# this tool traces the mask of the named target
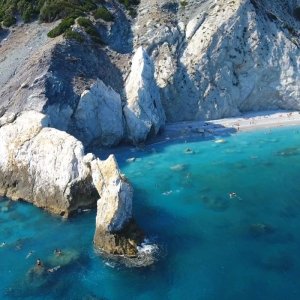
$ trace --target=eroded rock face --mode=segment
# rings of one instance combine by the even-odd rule
[[[127,99],[127,103],[124,109],[124,114],[126,122],[128,138],[135,143],[143,142],[151,135],[156,135],[160,129],[165,125],[165,116],[161,101],[158,87],[154,78],[154,70],[153,63],[145,51],[140,46],[137,50],[132,60],[131,72],[126,82],[125,89]]]
[[[98,198],[95,240],[95,246],[105,253],[131,256],[135,256],[138,252],[137,247],[142,241],[142,234],[134,222],[132,216],[132,205],[133,189],[131,185],[121,173],[113,155],[103,162],[90,153],[85,155],[82,143],[69,134],[50,127],[49,118],[42,114],[34,111],[23,112],[23,113],[15,119],[9,116],[1,118],[3,124],[0,128],[0,196],[6,196],[14,200],[22,199],[46,210],[67,217],[73,212],[79,209],[95,205]]]
[[[97,189],[100,196],[100,198],[97,203],[97,207],[96,230],[94,240],[96,248],[106,253],[113,254],[131,256],[136,256],[138,252],[137,247],[142,241],[142,234],[136,225],[132,218],[132,204],[133,190],[130,184],[120,172],[116,160],[112,154],[107,160],[101,161],[98,159],[92,161],[91,166],[93,182]]]
[[[135,42],[135,47],[142,45],[153,59],[155,67],[155,77],[160,89],[161,99],[164,107],[168,122],[176,122],[185,120],[216,119],[238,115],[243,112],[276,109],[300,109],[300,103],[299,99],[300,91],[299,85],[300,63],[299,57],[300,51],[298,39],[300,31],[300,23],[293,14],[297,4],[294,0],[269,1],[265,0],[221,0],[217,1],[211,0],[203,1],[189,0],[185,6],[177,5],[175,1],[163,0],[156,4],[152,1],[142,0],[134,32],[136,37]]]
[[[105,85],[99,78],[90,88],[90,89],[83,92],[79,101],[74,117],[76,125],[75,125],[79,130],[78,135],[81,141],[82,141],[86,144],[97,143],[106,146],[110,146],[118,144],[123,137],[124,132],[121,99],[119,94],[115,92],[112,88]]]
[[[13,123],[8,123],[0,128],[0,195],[4,195],[14,200],[22,199],[56,214],[62,215],[66,217],[71,213],[81,207],[87,207],[95,205],[98,195],[96,190],[93,184],[90,169],[86,158],[84,154],[83,144],[67,133],[52,128],[48,128],[49,124],[48,118],[43,114],[32,111],[22,113]]]

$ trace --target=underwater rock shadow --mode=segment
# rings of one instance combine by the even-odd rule
[[[87,268],[90,263],[89,259],[84,253],[79,253],[77,258],[72,258],[68,261],[66,261],[66,264],[58,267],[53,267],[53,262],[50,261],[49,258],[45,259],[45,264],[44,268],[42,272],[35,272],[36,266],[32,266],[23,277],[18,279],[10,286],[9,286],[5,292],[5,296],[9,299],[33,297],[45,297],[49,294],[49,290],[50,290],[59,296],[65,295],[68,291],[72,291],[74,287],[73,285],[73,278],[72,274],[83,273]],[[66,280],[66,275],[68,275],[70,281]],[[52,268],[53,271],[48,271]],[[61,299],[65,297],[59,298]]]

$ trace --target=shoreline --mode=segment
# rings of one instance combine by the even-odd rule
[[[166,125],[163,132],[146,143],[146,146],[178,139],[191,138],[211,138],[215,136],[221,136],[241,132],[275,128],[287,126],[300,126],[300,111],[277,111],[266,111],[246,113],[240,116],[206,121],[187,121],[169,124]]]
[[[122,144],[112,148],[89,149],[103,159],[111,154],[116,154],[128,150],[132,152],[138,149],[142,150],[147,147],[178,140],[193,139],[205,140],[206,139],[214,139],[218,137],[222,137],[241,132],[251,131],[276,128],[290,126],[300,126],[300,111],[274,110],[276,111],[264,111],[247,113],[236,117],[225,118],[216,120],[200,121],[186,121],[167,124],[161,133],[154,137],[148,140],[143,144],[137,146],[126,144]]]

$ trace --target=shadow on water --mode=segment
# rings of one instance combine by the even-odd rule
[[[91,152],[97,155],[101,159],[106,159],[109,155],[113,154],[117,157],[120,168],[127,162],[123,159],[125,154],[131,153],[134,160],[136,154],[140,158],[145,157],[154,153],[163,151],[166,146],[177,143],[194,142],[214,140],[219,143],[224,143],[223,139],[232,135],[238,132],[237,128],[231,127],[226,127],[222,125],[214,123],[213,121],[200,121],[198,122],[184,122],[177,124],[175,123],[166,125],[166,128],[160,131],[157,136],[149,138],[146,143],[143,143],[135,146],[124,143],[116,147],[108,148],[88,148],[86,152]]]

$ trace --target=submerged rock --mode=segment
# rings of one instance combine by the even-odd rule
[[[270,225],[262,223],[256,223],[251,225],[249,229],[250,234],[254,237],[258,237],[265,236],[271,234],[275,232],[275,229]]]
[[[64,250],[60,250],[56,253],[55,253],[48,258],[47,262],[50,266],[55,268],[56,266],[63,267],[69,265],[74,262],[78,260],[80,256],[79,252],[75,250],[71,249],[62,249]]]
[[[220,212],[222,212],[228,209],[230,205],[230,203],[226,198],[220,197],[203,196],[202,195],[201,200],[206,207],[213,211]]]

